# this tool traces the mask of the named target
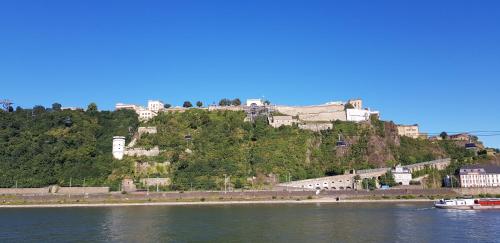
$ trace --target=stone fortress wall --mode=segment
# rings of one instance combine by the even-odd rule
[[[275,106],[275,110],[283,114],[293,116],[297,116],[301,114],[322,113],[330,113],[342,111],[344,110],[344,104],[337,103],[335,104],[325,104],[321,105],[305,106]]]
[[[336,121],[334,120],[346,121],[346,112],[344,111],[333,111],[335,112],[323,113],[316,113],[300,114],[298,115],[298,119],[302,121],[312,121],[327,122]]]

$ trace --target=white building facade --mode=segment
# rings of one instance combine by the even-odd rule
[[[459,173],[460,179],[461,187],[500,187],[500,166],[490,165],[475,165],[471,166],[465,166],[460,169],[460,175]]]
[[[165,105],[162,101],[156,100],[148,100],[148,110],[158,113],[159,111],[164,109],[164,105]]]
[[[395,182],[402,185],[409,185],[411,180],[412,180],[412,175],[410,171],[406,168],[402,167],[401,165],[397,165],[394,169],[391,170],[392,175],[393,174]]]
[[[158,115],[158,113],[164,109],[164,104],[162,101],[156,100],[148,100],[148,104],[147,108],[138,105],[132,104],[117,103],[115,106],[115,110],[126,109],[133,110],[138,114],[139,120],[144,121],[145,121],[149,120]]]
[[[367,121],[369,120],[371,115],[379,115],[379,112],[377,111],[371,111],[368,109],[346,109],[346,117],[347,121],[360,122]]]

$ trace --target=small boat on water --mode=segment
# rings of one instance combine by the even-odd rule
[[[442,199],[438,201],[435,202],[434,205],[436,208],[449,209],[500,209],[500,198],[486,198],[484,199]]]

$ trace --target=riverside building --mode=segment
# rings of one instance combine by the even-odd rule
[[[500,187],[500,166],[492,165],[473,165],[469,166],[465,166],[460,169],[460,179],[461,187]]]

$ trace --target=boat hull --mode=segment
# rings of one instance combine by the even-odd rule
[[[453,209],[468,210],[481,209],[482,206],[480,205],[448,205],[436,204],[434,205],[436,208],[445,209]]]

